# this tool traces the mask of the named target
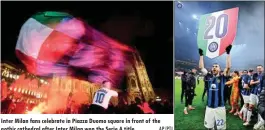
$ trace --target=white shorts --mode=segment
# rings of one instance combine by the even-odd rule
[[[250,95],[246,96],[248,95],[244,95],[242,94],[243,99],[245,104],[251,103],[250,102]]]
[[[253,105],[257,105],[258,104],[258,100],[259,100],[257,95],[251,94],[250,95],[250,100],[249,104]]]
[[[218,130],[222,129],[222,130],[226,129],[226,111],[225,107],[212,108],[206,107],[205,117],[204,126],[209,129],[214,128],[216,123],[216,125]]]

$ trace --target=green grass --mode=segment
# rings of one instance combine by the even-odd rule
[[[201,99],[204,87],[203,82],[201,80],[199,85],[197,85],[195,92],[196,90],[197,97],[196,95],[193,101],[193,106],[197,109],[192,111],[191,112],[190,110],[188,115],[184,115],[183,111],[184,107],[184,104],[181,104],[180,100],[181,90],[181,81],[177,79],[175,81],[175,129],[178,130],[203,130],[207,129],[204,126],[204,120],[205,112],[206,100],[207,96],[205,96],[205,100],[203,103]],[[240,120],[238,116],[230,115],[232,114],[227,113],[226,117],[227,121],[226,126],[227,126],[227,130],[250,130],[254,127],[247,127],[243,126],[243,122]]]

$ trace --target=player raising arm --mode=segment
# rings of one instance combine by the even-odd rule
[[[229,45],[226,49],[227,54],[226,61],[226,68],[224,70],[224,75],[228,75],[230,71],[231,66],[231,62],[230,51],[232,49],[232,45]],[[204,63],[203,50],[201,49],[199,49],[200,58],[199,63],[199,67],[202,72],[203,75],[205,75],[209,72],[204,68]],[[213,64],[219,66],[219,70],[218,74],[221,70],[220,69],[220,67],[217,63]],[[213,65],[212,71],[214,70],[214,71],[218,70],[216,68],[215,69]],[[212,75],[217,74],[216,72],[211,72],[214,74]],[[229,54],[228,52],[229,50]]]
[[[230,67],[231,69],[231,64],[230,51],[233,45],[229,45],[226,49],[227,56],[226,61],[226,67],[224,70],[224,75],[221,75],[220,72],[221,70],[219,64],[215,63],[212,67],[212,72],[213,76],[210,80],[209,83],[207,99],[207,105],[206,109],[205,116],[204,126],[210,130],[215,128],[215,126],[216,126],[218,130],[222,129],[222,130],[226,129],[226,112],[224,100],[224,90],[226,79],[226,77],[229,73]],[[204,75],[206,75],[207,71],[204,67],[203,54],[203,50],[199,48],[200,59],[199,63],[199,67]]]

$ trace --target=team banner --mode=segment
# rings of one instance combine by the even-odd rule
[[[233,42],[235,38],[236,34],[238,18],[238,14],[239,8],[237,7],[235,8],[229,9],[212,13],[203,15],[200,17],[198,34],[197,41],[198,47],[202,49],[204,54],[205,55],[210,58],[214,58],[219,56],[223,54],[225,52],[225,48]]]

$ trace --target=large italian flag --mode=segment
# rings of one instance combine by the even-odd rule
[[[232,44],[235,38],[236,34],[238,18],[238,14],[239,8],[237,7],[235,8],[229,9],[212,13],[203,15],[200,17],[198,34],[197,39],[197,43],[199,48],[201,48],[206,56],[210,58],[214,58],[219,56],[223,54],[225,52],[225,48],[229,45]]]
[[[20,31],[16,46],[16,55],[22,62],[26,67],[29,72],[36,74],[43,75],[51,73],[51,72],[56,73],[67,73],[67,66],[56,66],[54,65],[60,61],[66,54],[70,55],[74,53],[76,46],[76,42],[84,33],[84,27],[82,22],[76,19],[70,15],[66,13],[58,12],[41,12],[34,15],[25,22]],[[67,60],[63,62],[68,62]]]
[[[124,71],[124,64],[125,60],[124,51],[131,51],[130,47],[126,46],[115,40],[94,29],[83,21],[63,12],[56,12],[48,11],[46,12],[41,12],[34,15],[25,22],[20,31],[16,46],[16,55],[26,67],[29,72],[39,75],[46,75],[55,74],[66,75],[75,73],[74,68],[82,69],[82,72],[86,73],[88,78],[94,81],[102,82],[101,80],[121,78],[117,76]]]

